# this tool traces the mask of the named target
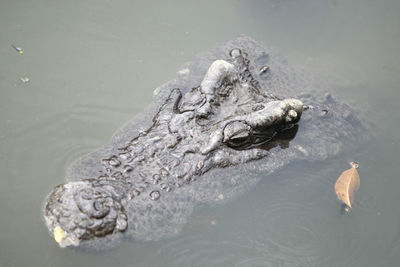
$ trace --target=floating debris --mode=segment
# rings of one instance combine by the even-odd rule
[[[268,73],[270,71],[270,67],[268,66],[264,66],[260,68],[259,73],[261,75]]]
[[[22,81],[20,82],[27,83],[31,80],[27,77],[23,77],[19,79]]]
[[[20,47],[18,47],[14,45],[11,46],[18,52],[18,53],[22,55],[24,53],[22,48]]]
[[[339,177],[335,184],[334,188],[336,193],[338,197],[346,206],[345,210],[348,212],[352,209],[352,205],[354,202],[354,195],[358,190],[360,186],[360,178],[357,169],[359,165],[355,162],[350,162],[351,168],[343,172]]]

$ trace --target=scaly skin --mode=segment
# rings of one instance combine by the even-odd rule
[[[58,234],[61,230],[65,235],[56,237],[60,246],[78,246],[82,240],[92,240],[126,231],[130,227],[128,221],[127,205],[134,205],[139,198],[148,198],[157,203],[165,193],[174,190],[178,191],[180,187],[192,185],[191,181],[212,169],[233,166],[266,156],[268,152],[268,144],[280,133],[287,133],[287,141],[294,137],[297,129],[296,124],[303,113],[303,103],[296,99],[287,99],[281,100],[274,96],[262,94],[258,83],[249,71],[249,61],[239,49],[233,49],[231,53],[231,61],[217,60],[212,63],[199,86],[182,95],[181,90],[177,88],[173,89],[153,119],[153,125],[120,148],[120,153],[98,160],[104,166],[101,176],[57,186],[49,196],[45,205],[45,221],[51,233],[56,227]]]

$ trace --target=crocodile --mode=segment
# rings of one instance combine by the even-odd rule
[[[210,204],[229,199],[257,183],[261,177],[271,173],[294,160],[322,160],[340,153],[350,143],[357,143],[365,128],[351,107],[337,101],[329,94],[318,98],[312,91],[317,83],[288,65],[279,54],[264,47],[249,37],[241,36],[186,64],[175,79],[155,90],[156,101],[143,116],[128,123],[117,132],[109,144],[78,160],[67,172],[67,182],[57,186],[47,197],[43,206],[44,219],[48,229],[61,247],[72,246],[99,248],[115,246],[124,236],[135,240],[158,240],[178,233],[197,204],[204,203]]]

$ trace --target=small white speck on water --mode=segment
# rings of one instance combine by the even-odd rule
[[[178,70],[178,74],[183,75],[191,73],[189,72],[191,71],[187,68],[185,68],[183,69],[179,71]]]
[[[158,95],[160,91],[160,87],[158,87],[153,91],[153,95],[156,96]]]
[[[27,77],[23,77],[19,79],[22,81],[20,82],[27,83],[31,80]]]
[[[297,145],[294,147],[306,156],[310,155],[309,154],[309,153],[306,149],[299,145]]]

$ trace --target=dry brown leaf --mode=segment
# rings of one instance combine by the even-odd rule
[[[335,187],[335,191],[339,199],[351,209],[354,201],[354,196],[355,194],[358,190],[360,186],[360,178],[357,170],[358,166],[358,164],[354,162],[349,163],[352,167],[341,174],[336,182]]]

